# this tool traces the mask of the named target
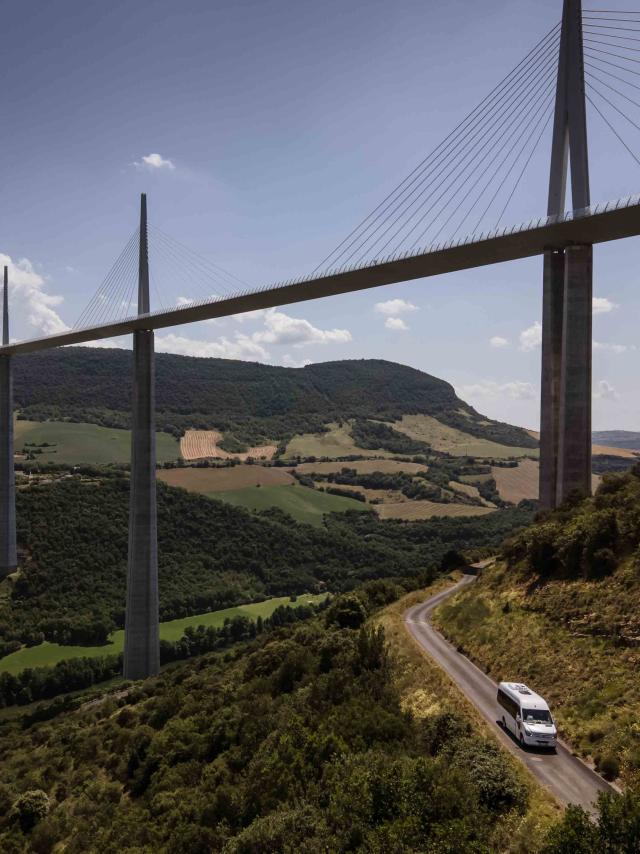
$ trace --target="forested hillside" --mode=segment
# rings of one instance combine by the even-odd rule
[[[434,711],[426,718],[414,718],[402,709],[391,658],[382,633],[361,624],[377,603],[398,595],[391,585],[379,584],[333,606],[323,618],[261,637],[223,656],[215,654],[181,666],[124,693],[42,723],[3,724],[0,741],[0,849],[6,852],[166,851],[175,854],[269,854],[301,852],[474,852],[501,850],[527,811],[529,793],[506,754],[474,732],[464,716]]]
[[[449,549],[494,549],[508,532],[530,521],[530,508],[512,509],[485,519],[436,519],[412,524],[380,520],[372,513],[353,513],[330,516],[321,528],[298,524],[278,510],[254,514],[234,506],[158,483],[158,522],[161,619],[166,620],[277,595],[314,591],[322,584],[332,591],[346,590],[367,579],[396,576],[429,577]],[[23,559],[17,580],[4,582],[5,597],[0,597],[0,642],[15,639],[34,642],[43,637],[60,642],[101,643],[112,629],[123,626],[124,619],[129,493],[129,481],[122,474],[102,474],[89,478],[78,475],[17,490],[18,542]]]
[[[417,370],[382,360],[341,361],[310,365],[300,370],[239,361],[194,358],[158,353],[157,358],[157,395],[158,427],[178,435],[187,428],[216,429],[234,434],[239,441],[258,445],[267,440],[285,440],[298,433],[322,431],[327,423],[349,419],[399,420],[404,414],[426,414],[472,435],[513,446],[536,447],[536,441],[524,430],[486,419],[457,397],[450,384]],[[15,400],[24,417],[31,419],[69,419],[117,427],[130,426],[131,352],[124,350],[74,347],[27,355],[15,360]]]
[[[625,475],[607,474],[594,497],[541,516],[536,524],[521,531],[506,544],[503,559],[467,591],[443,606],[435,618],[450,638],[495,678],[529,682],[549,700],[564,734],[584,757],[591,757],[600,771],[611,780],[621,775],[627,783],[640,782],[640,744],[637,725],[640,718],[640,689],[638,681],[640,662],[640,465]]]

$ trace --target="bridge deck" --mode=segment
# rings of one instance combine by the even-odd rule
[[[296,303],[513,260],[539,255],[550,249],[558,249],[573,244],[595,244],[640,235],[640,195],[627,199],[531,223],[451,245],[447,244],[424,253],[407,257],[397,257],[350,270],[333,272],[313,278],[268,287],[227,298],[207,301],[169,310],[154,312],[103,325],[72,330],[55,335],[18,342],[0,348],[1,354],[19,354],[128,334],[137,329],[157,329],[228,316],[239,313]]]

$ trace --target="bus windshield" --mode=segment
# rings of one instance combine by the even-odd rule
[[[522,709],[522,716],[524,722],[531,722],[552,723],[550,712],[548,710],[526,709]]]

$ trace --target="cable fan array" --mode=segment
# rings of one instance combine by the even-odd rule
[[[162,230],[149,224],[147,229],[150,294],[153,310],[166,310],[200,302],[233,297],[252,289],[250,285],[203,255],[189,249]],[[137,302],[139,251],[139,229],[136,229],[113,266],[75,324],[76,329],[118,322],[137,315]],[[176,295],[176,283],[182,291]]]
[[[477,235],[481,229],[492,230],[500,225],[553,116],[561,25],[557,24],[463,121],[315,268],[314,273],[324,269],[343,269],[385,256],[402,252],[414,253],[432,248],[444,237],[452,240],[462,234]]]
[[[640,110],[640,31],[640,12],[593,10],[583,11],[583,41],[584,45],[586,97],[590,105],[638,165],[640,161],[637,145],[630,144],[620,127],[620,119],[624,120],[624,126],[640,131],[640,113],[634,114],[632,108]]]

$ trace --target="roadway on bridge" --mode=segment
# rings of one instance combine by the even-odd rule
[[[475,576],[465,575],[459,582],[407,611],[405,615],[405,626],[416,641],[452,679],[483,716],[495,729],[496,736],[528,769],[542,786],[551,792],[558,801],[565,805],[572,803],[590,810],[600,791],[611,791],[612,787],[585,764],[573,755],[565,744],[559,744],[556,753],[538,751],[531,749],[523,750],[508,732],[498,723],[496,702],[497,684],[437,632],[431,623],[431,614],[437,606],[460,589],[474,582]]]

